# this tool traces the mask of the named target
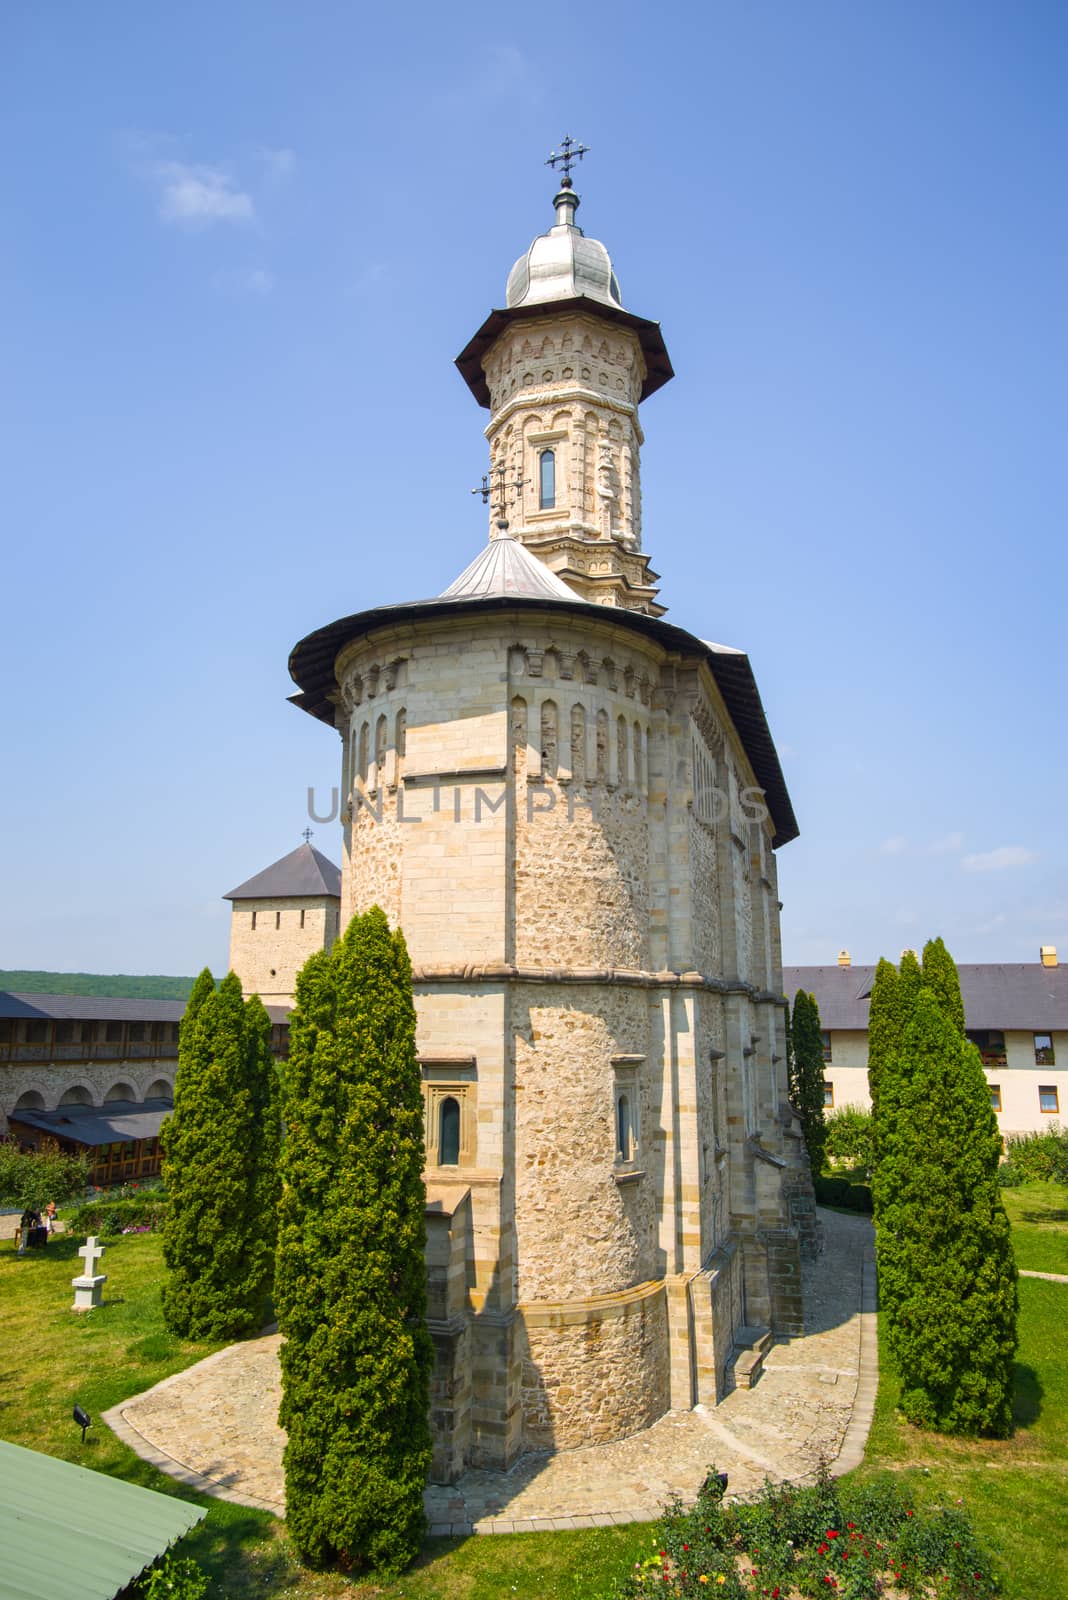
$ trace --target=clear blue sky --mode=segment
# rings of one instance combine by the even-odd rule
[[[779,855],[787,961],[871,960],[941,931],[960,960],[1034,960],[1043,941],[1068,949],[1066,692],[1068,11],[1059,3],[730,3],[539,7],[255,3],[89,6],[63,0],[0,13],[0,124],[7,153],[0,231],[3,738],[0,795],[0,966],[180,972],[225,964],[229,888],[300,842],[308,785],[326,795],[339,774],[337,736],[286,704],[288,649],[311,628],[360,607],[438,592],[485,539],[485,516],[468,491],[484,471],[484,421],[451,361],[502,294],[510,263],[551,220],[552,177],[541,162],[567,130],[593,148],[579,172],[580,222],[611,249],[629,309],[661,321],[678,377],[644,407],[644,532],[673,622],[750,652],[803,833]],[[337,859],[339,833],[322,826],[314,842]]]

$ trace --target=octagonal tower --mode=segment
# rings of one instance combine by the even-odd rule
[[[487,433],[498,483],[522,482],[514,505],[499,502],[489,542],[440,597],[354,613],[302,640],[289,659],[299,706],[341,734],[346,802],[341,921],[377,902],[404,931],[413,961],[426,1112],[429,1307],[438,1360],[433,1391],[434,1477],[452,1479],[467,1465],[507,1467],[523,1450],[613,1440],[650,1423],[668,1409],[720,1397],[740,1327],[799,1331],[798,1220],[808,1207],[800,1131],[787,1103],[775,848],[797,834],[792,809],[747,657],[665,623],[640,539],[638,402],[672,375],[658,327],[623,310],[607,252],[573,226],[577,199],[567,186],[557,196],[557,222],[512,269],[505,308],[492,313],[458,361],[469,386],[492,413]]]

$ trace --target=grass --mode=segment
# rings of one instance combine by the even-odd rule
[[[568,1533],[428,1541],[420,1561],[399,1580],[353,1581],[337,1575],[304,1572],[293,1555],[282,1524],[270,1514],[193,1494],[143,1461],[101,1424],[90,1429],[84,1447],[70,1413],[80,1403],[93,1417],[202,1358],[218,1346],[175,1339],[163,1326],[158,1289],[162,1271],[160,1235],[135,1235],[109,1240],[101,1268],[109,1274],[100,1310],[74,1316],[70,1280],[80,1269],[79,1238],[59,1235],[43,1250],[18,1258],[10,1240],[0,1245],[0,1428],[3,1438],[207,1507],[209,1516],[180,1546],[216,1579],[213,1594],[231,1600],[249,1600],[253,1596],[299,1600],[372,1600],[580,1600],[607,1595],[615,1577],[633,1560],[643,1529],[610,1528]]]
[[[1036,1600],[1037,1596],[1068,1597],[1068,1543],[1064,1536],[1064,1508],[1068,1494],[1068,1369],[1063,1358],[1065,1324],[1068,1317],[1068,1286],[1035,1279],[1020,1279],[1019,1353],[1015,1373],[1015,1435],[1005,1441],[968,1441],[923,1432],[902,1421],[895,1410],[901,1386],[889,1363],[883,1360],[873,1424],[860,1477],[885,1467],[905,1474],[918,1498],[949,1504],[962,1499],[978,1533],[993,1554],[1007,1600]],[[1019,1262],[1037,1270],[1057,1270],[1057,1239],[1063,1247],[1063,1226],[1068,1190],[1054,1184],[1034,1184],[1005,1192]]]
[[[96,1415],[199,1359],[215,1347],[176,1340],[163,1326],[159,1306],[160,1238],[144,1234],[111,1240],[103,1264],[109,1275],[102,1309],[79,1318],[70,1313],[70,1279],[80,1267],[76,1239],[55,1238],[45,1251],[18,1259],[9,1241],[0,1251],[0,1436],[206,1506],[209,1516],[181,1546],[214,1577],[213,1596],[306,1600],[560,1600],[602,1600],[648,1541],[645,1526],[428,1542],[418,1564],[398,1580],[349,1580],[338,1574],[307,1574],[295,1560],[282,1525],[269,1514],[194,1495],[148,1465],[101,1426],[92,1429],[83,1448],[70,1414],[75,1401]],[[1068,1285],[1022,1279],[1015,1436],[1008,1441],[961,1441],[922,1433],[896,1418],[897,1380],[884,1364],[872,1433],[860,1477],[887,1467],[908,1477],[919,1500],[962,1501],[997,1561],[1007,1600],[1068,1595],[1068,1548],[1061,1534],[1068,1484],[1068,1369],[1062,1359]],[[1035,1183],[1005,1193],[1021,1265],[1056,1272],[1064,1259],[1068,1189]]]
[[[1002,1197],[1013,1228],[1013,1242],[1018,1266],[1022,1269],[1068,1275],[1068,1188],[1053,1182],[1033,1182],[1019,1187],[1002,1190]]]

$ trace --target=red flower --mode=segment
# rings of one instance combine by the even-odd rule
[[[827,1530],[826,1537],[830,1539],[836,1538],[839,1536],[837,1530],[830,1529],[832,1530]]]
[[[683,1551],[688,1551],[690,1547],[686,1542],[682,1546]]]
[[[828,1553],[829,1546],[824,1542],[819,1545],[818,1548],[817,1553],[822,1555]]]

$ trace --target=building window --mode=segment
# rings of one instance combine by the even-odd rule
[[[1040,1111],[1044,1113],[1058,1114],[1059,1110],[1058,1091],[1056,1086],[1046,1086],[1040,1085],[1038,1089]]]
[[[1002,1098],[1000,1085],[990,1084],[989,1087],[991,1106],[996,1113],[1001,1113],[1002,1109]]]
[[[257,926],[257,913],[254,909],[251,914],[251,927],[252,931],[255,931]]]
[[[134,1043],[141,1043],[145,1041],[146,1035],[146,1025],[141,1022],[133,1022],[129,1024],[128,1035],[129,1042]]]
[[[823,1103],[824,1109],[833,1109],[834,1105],[834,1087],[832,1081],[824,1080],[822,1085],[823,1095]]]
[[[832,1041],[830,1031],[825,1030],[821,1030],[821,1038],[823,1061],[828,1064],[832,1059]]]
[[[1041,1066],[1054,1066],[1055,1058],[1052,1035],[1048,1033],[1034,1033],[1034,1048],[1035,1064]]]
[[[123,1026],[121,1022],[106,1022],[106,1042],[110,1044],[121,1044],[123,1039]]]
[[[55,1024],[55,1037],[54,1042],[57,1044],[68,1044],[73,1042],[74,1030],[74,1025],[72,1021],[60,1021]]]
[[[25,1039],[28,1044],[43,1044],[47,1042],[48,1034],[48,1024],[42,1020],[34,1020],[25,1024]]]
[[[979,1049],[984,1067],[1007,1067],[1004,1032],[1000,1030],[989,1030],[968,1030],[967,1036]]]
[[[459,1161],[460,1141],[460,1106],[458,1100],[452,1096],[447,1096],[440,1102],[439,1119],[439,1165],[457,1165]]]
[[[539,458],[539,510],[555,509],[556,498],[555,481],[555,455],[553,450],[547,449],[541,452]]]
[[[303,930],[305,927],[305,911],[303,908],[300,912],[300,928]]]
[[[617,1161],[627,1162],[632,1159],[633,1147],[630,1102],[628,1096],[624,1093],[617,1095],[616,1110],[617,1138]]]

